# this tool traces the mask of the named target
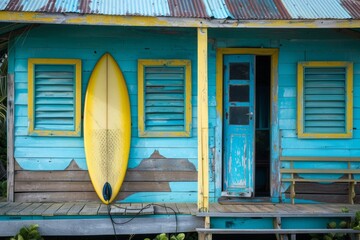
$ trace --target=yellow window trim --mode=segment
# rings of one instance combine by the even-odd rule
[[[138,122],[139,136],[142,137],[190,137],[191,135],[192,106],[191,103],[191,60],[170,59],[172,60],[160,59],[156,60],[150,59],[139,59],[138,62]],[[151,66],[173,66],[171,67],[180,66],[185,67],[185,120],[185,131],[145,131],[144,95],[144,68]]]
[[[28,61],[28,110],[29,132],[30,135],[39,136],[81,136],[81,59],[57,59],[35,58],[30,58]],[[36,64],[47,65],[75,65],[75,110],[74,108],[75,114],[74,125],[75,129],[73,131],[57,130],[38,130],[34,129],[35,121],[35,115],[34,111],[35,107],[34,98],[34,68]]]
[[[353,62],[334,61],[330,62],[322,61],[310,61],[308,62],[299,62],[297,67],[298,73],[297,101],[297,123],[298,137],[301,138],[352,138],[353,130]],[[346,67],[346,133],[305,133],[304,131],[303,120],[304,122],[303,116],[304,112],[303,111],[304,91],[303,93],[304,81],[304,67]]]

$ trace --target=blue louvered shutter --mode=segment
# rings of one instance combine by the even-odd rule
[[[303,115],[304,123],[304,133],[346,133],[346,67],[304,67],[304,117]]]
[[[185,67],[152,66],[144,68],[144,111],[145,131],[184,131],[185,129]]]
[[[34,67],[34,130],[48,130],[71,131],[75,131],[75,65],[48,65],[36,64]]]

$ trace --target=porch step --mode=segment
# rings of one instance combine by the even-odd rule
[[[284,218],[297,218],[304,217],[315,218],[322,217],[320,218],[332,217],[341,218],[341,217],[345,218],[354,217],[354,213],[349,213],[351,212],[345,213],[341,212],[335,213],[337,212],[308,212],[298,213],[270,212],[265,212],[261,213],[255,212],[248,213],[242,212],[200,212],[196,214],[196,216],[201,217],[219,217],[226,218],[224,217],[245,218],[279,218],[277,217]]]
[[[322,233],[335,233],[360,234],[360,230],[346,229],[214,229],[200,228],[196,228],[197,233],[214,234],[301,234]]]

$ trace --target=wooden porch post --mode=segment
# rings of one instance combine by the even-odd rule
[[[197,116],[198,126],[198,211],[209,211],[209,173],[208,132],[208,57],[207,53],[208,49],[207,28],[203,28],[199,27],[197,30],[197,36],[198,44],[197,48],[198,52],[197,56],[198,60],[198,64],[197,68],[198,76],[197,104],[198,108]],[[211,234],[199,234],[199,240],[211,240]],[[210,218],[205,216],[205,228],[210,228]]]
[[[203,28],[199,27],[197,30],[197,36],[198,44],[197,48],[198,52],[197,54],[198,62],[197,70],[198,74],[197,106],[198,106],[197,116],[198,130],[198,211],[208,211],[209,199],[209,182],[208,169],[209,171],[208,162],[208,85],[208,74],[207,53],[208,49],[207,40],[207,28]]]
[[[7,81],[7,201],[12,202],[15,200],[14,197],[14,161],[14,74],[8,74]]]

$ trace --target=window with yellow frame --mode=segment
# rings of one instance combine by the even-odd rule
[[[297,109],[297,129],[299,138],[351,138],[353,126],[353,64],[350,62],[322,62],[312,61],[310,62],[299,62],[298,67]]]
[[[29,128],[29,134],[36,136],[80,136],[81,132],[81,60],[77,59],[37,59],[33,58],[28,60],[28,106]]]
[[[138,128],[140,137],[190,137],[191,133],[191,60],[141,60],[138,60]]]

